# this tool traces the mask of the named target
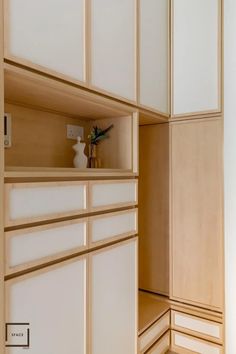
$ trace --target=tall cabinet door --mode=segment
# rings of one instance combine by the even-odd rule
[[[92,86],[99,89],[107,92],[127,99],[131,101],[136,101],[136,27],[136,0],[91,0],[91,82]]]
[[[172,0],[172,32],[173,36],[172,47],[172,62],[173,66],[172,83],[172,92],[173,96],[172,101],[172,115],[179,115],[220,111],[220,83],[221,79],[220,75],[221,59],[221,0]]]
[[[169,14],[169,2],[166,0],[140,0],[139,13],[139,56],[140,60],[139,71],[139,101],[141,105],[147,107],[165,114],[169,114],[169,67]]]
[[[137,354],[137,294],[138,290],[137,279],[137,239],[132,240],[121,243],[115,245],[93,253],[90,259],[90,291],[91,295],[90,304],[91,338],[90,342],[92,354]]]
[[[60,76],[65,76],[72,80],[85,81],[85,0],[5,0],[5,57],[32,67]]]
[[[6,322],[9,323],[7,337],[7,345],[18,344],[20,347],[9,347],[6,353],[13,354],[22,353],[22,346],[26,345],[27,339],[22,337],[16,338],[11,336],[16,332],[22,332],[24,326],[15,326],[14,323],[23,323],[28,324],[29,332],[29,338],[28,342],[29,346],[27,353],[32,354],[40,354],[38,353],[50,354],[54,353],[61,354],[87,354],[86,337],[86,329],[87,325],[86,316],[86,257],[62,263],[6,282],[6,297],[7,305]]]
[[[223,208],[222,187],[223,183],[222,172],[222,122],[219,118],[214,120],[196,121],[175,124],[171,126],[171,253],[172,257],[171,272],[171,298],[214,310],[222,310],[223,301]]]

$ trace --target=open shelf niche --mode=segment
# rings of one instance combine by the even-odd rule
[[[5,177],[36,177],[41,176],[54,177],[58,174],[75,176],[94,175],[135,175],[138,171],[137,153],[138,149],[138,113],[134,108],[95,94],[89,91],[46,76],[5,63],[5,112],[12,115],[12,146],[5,149]],[[104,129],[110,125],[114,126],[109,133],[109,138],[104,140],[97,147],[97,155],[101,162],[101,168],[80,170],[73,167],[73,160],[75,153],[72,148],[76,141],[67,139],[66,132],[66,124],[78,125],[84,128],[84,140],[86,144],[85,152],[88,156],[88,136],[93,126],[97,126]]]

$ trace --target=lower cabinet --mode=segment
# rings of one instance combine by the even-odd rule
[[[199,354],[223,354],[223,348],[220,346],[211,342],[208,342],[204,340],[184,334],[183,334],[179,332],[171,331],[172,332],[171,337],[171,342],[172,350],[177,353],[182,354],[188,354],[192,353]]]
[[[74,258],[6,281],[6,354],[21,354],[23,348],[28,348],[27,354],[128,354],[137,354],[137,298],[138,294],[137,275],[137,237],[94,251],[90,254]]]
[[[6,354],[15,354],[22,353],[22,347],[29,345],[27,352],[29,354],[87,354],[87,293],[86,278],[87,256],[68,261],[10,280],[6,282],[6,304],[7,340],[6,345],[9,346],[6,350]],[[29,329],[29,335],[19,336],[25,329]],[[19,345],[15,347],[10,347],[13,345]]]
[[[90,283],[90,319],[91,323],[90,352],[94,354],[137,354],[137,298],[138,294],[137,277],[137,238],[136,238],[96,251],[91,254],[89,263],[91,276]]]

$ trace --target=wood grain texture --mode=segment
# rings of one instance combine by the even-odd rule
[[[171,125],[171,256],[171,298],[184,302],[220,311],[223,307],[223,273],[224,269],[223,262],[223,210],[222,189],[223,185],[222,174],[223,169],[222,160],[222,120],[211,120],[187,122]]]
[[[32,106],[51,111],[57,112],[77,118],[81,117],[91,119],[96,119],[121,116],[122,115],[127,115],[137,110],[135,108],[116,101],[83,89],[79,87],[44,76],[38,73],[33,72],[8,64],[4,64],[5,74],[5,99],[15,103],[19,103],[23,105]]]
[[[156,321],[164,314],[170,309],[170,304],[158,298],[151,294],[141,291],[139,291],[139,335],[141,334]]]
[[[169,139],[168,124],[153,125],[140,127],[140,168],[139,191],[139,198],[140,202],[139,209],[139,233],[140,237],[139,250],[139,276],[140,288],[158,293],[169,294],[169,180],[169,166],[168,162],[169,158]]]
[[[222,344],[223,338],[223,325],[217,322],[210,321],[199,317],[171,310],[171,324],[172,328],[178,331],[195,336],[199,337],[203,339],[211,341],[218,344]]]
[[[68,139],[67,140],[66,131],[66,124],[78,125],[84,127],[84,137],[87,138],[90,128],[89,121],[82,121],[82,120],[54,114],[11,104],[5,104],[5,111],[11,113],[12,117],[12,147],[6,150],[5,156],[6,160],[6,165],[11,166],[38,167],[73,167],[73,160],[75,153],[72,147],[77,141]]]
[[[95,121],[78,119],[25,107],[11,104],[5,104],[5,110],[12,115],[12,147],[6,150],[5,156],[7,166],[66,168],[72,168],[75,152],[72,148],[76,140],[67,139],[67,124],[77,125],[84,128],[84,140],[86,143],[85,153],[88,157],[88,136],[93,126],[97,126],[104,129],[113,124],[113,128],[109,133],[109,138],[102,141],[97,150],[97,156],[101,162],[101,167],[107,169],[118,169],[132,172],[133,170],[137,171],[137,162],[134,155],[137,155],[137,129],[134,129],[134,124],[138,125],[138,119],[132,117],[132,115],[123,117],[107,118]]]
[[[219,354],[223,354],[223,347],[204,340],[177,332],[172,330],[171,333],[171,348],[175,352],[181,354],[191,354],[204,353]]]
[[[0,133],[0,194],[0,247],[0,352],[4,354],[5,346],[5,322],[4,309],[5,305],[4,292],[4,201],[2,197],[4,193],[4,138],[3,134],[4,130],[4,85],[3,62],[3,0],[0,0]]]

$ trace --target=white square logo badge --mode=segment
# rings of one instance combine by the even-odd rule
[[[14,347],[29,348],[30,344],[30,324],[28,323],[6,323],[5,333],[6,347]]]

